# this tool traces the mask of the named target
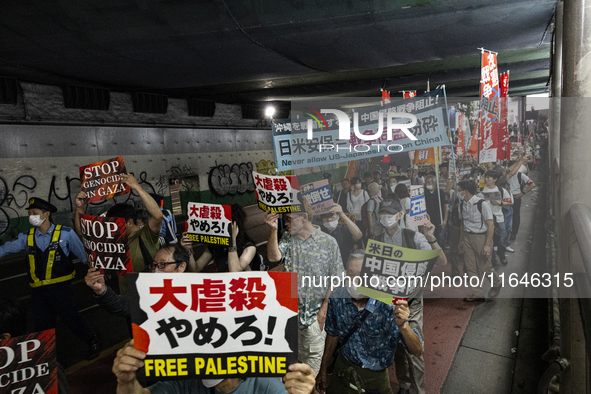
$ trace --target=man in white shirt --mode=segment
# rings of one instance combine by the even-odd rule
[[[483,277],[488,279],[492,278],[492,287],[488,293],[488,297],[496,297],[501,291],[501,281],[491,264],[491,260],[494,229],[493,213],[490,204],[479,197],[475,196],[477,185],[473,180],[464,180],[458,183],[458,192],[462,202],[460,214],[462,221],[460,232],[459,252],[464,254],[465,268],[469,277],[476,276],[479,280]],[[467,302],[476,302],[485,301],[481,282],[478,287],[473,287],[471,296],[463,300]]]
[[[506,232],[504,222],[504,218],[503,207],[510,207],[513,203],[513,199],[511,194],[506,189],[497,187],[496,183],[502,175],[499,172],[494,170],[489,170],[484,174],[484,178],[486,185],[482,191],[483,198],[490,203],[492,207],[492,211],[495,220],[498,225],[493,241],[496,248],[496,254],[503,265],[507,265],[507,260],[505,254],[506,250],[503,241],[506,236]],[[496,264],[496,257],[493,252],[491,262],[494,267]]]

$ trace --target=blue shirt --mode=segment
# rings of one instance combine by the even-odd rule
[[[397,344],[401,343],[406,346],[401,332],[397,326],[393,314],[394,306],[383,303],[370,298],[365,308],[373,311],[368,316],[361,327],[353,334],[341,349],[342,353],[348,360],[357,365],[375,371],[380,371],[393,364]],[[339,341],[343,339],[363,314],[364,309],[360,309],[354,304],[345,287],[341,286],[333,291],[329,300],[325,329],[328,335],[339,337]],[[420,339],[422,344],[422,339],[417,330],[413,329]]]
[[[318,226],[314,226],[315,230],[305,241],[296,235],[292,237],[289,231],[285,231],[278,246],[282,256],[285,260],[285,271],[298,273],[298,284],[299,325],[308,326],[316,322],[316,316],[326,296],[327,291],[330,287],[330,279],[325,283],[325,277],[342,275],[344,270],[339,247],[336,240],[331,236],[322,232]]]
[[[71,252],[84,263],[87,261],[85,251],[82,243],[78,236],[70,227],[62,226],[60,234],[59,245],[65,255],[69,256]],[[27,247],[27,240],[29,232],[20,233],[15,241],[7,242],[4,245],[0,246],[0,259],[9,254],[16,253],[26,249]],[[34,231],[35,244],[40,250],[45,251],[49,245],[55,228],[53,223],[46,234],[41,233],[38,228]]]

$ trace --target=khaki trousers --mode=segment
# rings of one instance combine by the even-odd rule
[[[464,253],[464,261],[472,291],[471,297],[479,298],[484,297],[483,284],[485,280],[490,280],[492,274],[492,286],[498,287],[502,284],[496,272],[493,268],[491,262],[491,256],[494,251],[491,251],[491,255],[485,257],[482,253],[486,238],[486,234],[471,234],[464,231],[464,241],[463,245]]]

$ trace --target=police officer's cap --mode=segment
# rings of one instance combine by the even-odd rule
[[[33,209],[35,208],[47,211],[53,213],[57,212],[57,208],[55,206],[48,202],[40,198],[34,197],[33,197],[29,199],[29,205],[26,209]]]

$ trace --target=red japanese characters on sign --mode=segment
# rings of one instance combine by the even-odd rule
[[[497,65],[497,57],[495,53],[487,52],[483,50],[482,54],[481,81],[480,126],[480,163],[497,161],[498,138],[499,116],[499,98],[500,94],[499,79]]]
[[[195,203],[189,202],[187,208],[188,218],[186,222],[186,232],[193,241],[210,244],[224,245],[229,246],[229,242],[231,235],[231,224],[232,220],[231,213],[231,206],[226,205]]]
[[[298,200],[299,188],[297,177],[293,176],[273,176],[261,174],[253,171],[252,173],[255,183],[255,192],[258,202],[259,208],[265,211],[271,211],[275,213],[279,213],[302,212],[302,207],[300,201]]]

